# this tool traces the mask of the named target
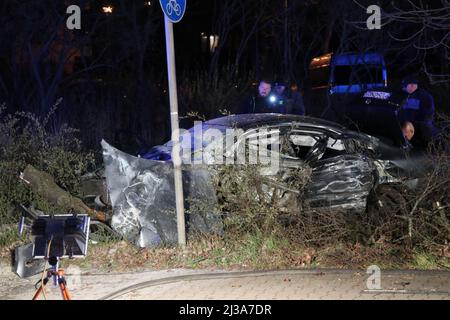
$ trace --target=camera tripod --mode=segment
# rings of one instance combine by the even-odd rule
[[[32,300],[37,300],[40,294],[43,292],[44,288],[50,279],[53,278],[54,286],[59,285],[63,300],[71,300],[71,299],[64,276],[64,270],[58,268],[59,263],[59,259],[56,257],[50,257],[48,261],[51,266],[47,271],[47,277],[43,280],[43,284],[40,279],[40,281],[36,283],[36,287],[39,283],[40,285],[35,294]]]

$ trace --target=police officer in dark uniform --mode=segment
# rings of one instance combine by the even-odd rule
[[[285,82],[281,81],[276,81],[273,85],[267,80],[261,80],[258,87],[258,92],[245,100],[241,109],[241,113],[272,113],[305,115],[305,110],[302,97],[299,92],[291,92],[287,87]]]
[[[286,82],[282,81],[277,81],[273,87],[274,96],[276,101],[279,105],[283,105],[285,109],[285,113],[290,114],[305,115],[305,109],[302,96],[298,91],[288,90]]]
[[[410,122],[414,126],[415,134],[411,142],[413,146],[423,148],[427,148],[427,147],[437,133],[437,129],[434,127],[433,123],[435,111],[435,106],[433,97],[425,89],[419,88],[417,78],[409,76],[402,80],[402,89],[406,97],[406,98],[399,113],[399,119],[401,123]]]
[[[277,96],[272,90],[272,86],[270,80],[264,79],[259,82],[259,85],[256,92],[250,95],[243,103],[240,109],[240,113],[286,113],[286,106],[284,102],[277,98]]]

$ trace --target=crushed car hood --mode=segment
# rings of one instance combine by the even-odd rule
[[[113,214],[111,222],[111,226],[128,240],[140,247],[156,246],[162,244],[176,244],[178,239],[177,232],[173,166],[171,162],[153,161],[132,156],[113,147],[103,140],[102,145],[108,191],[113,209]],[[188,232],[213,233],[222,233],[222,222],[219,214],[212,212],[201,212],[197,209],[190,208],[190,204],[200,201],[208,208],[216,208],[217,200],[208,171],[200,168],[193,168],[183,172],[183,186],[185,199],[190,201],[185,203]]]

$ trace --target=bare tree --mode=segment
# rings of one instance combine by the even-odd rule
[[[381,2],[382,16],[381,34],[387,43],[382,47],[387,51],[393,52],[403,60],[403,64],[417,64],[421,66],[421,71],[425,73],[429,80],[430,84],[436,84],[450,82],[450,71],[449,67],[450,57],[450,2],[447,0],[425,1],[408,0],[408,1]],[[356,19],[350,24],[359,30],[366,29],[366,19]],[[366,9],[370,1],[353,0],[358,7],[361,13]]]
[[[5,69],[8,73],[8,79],[3,78],[1,82],[4,88],[8,87],[5,82],[9,82],[9,90],[3,94],[11,96],[9,102],[17,104],[19,109],[31,109],[40,115],[46,114],[57,99],[57,93],[67,74],[72,73],[76,59],[80,57],[86,53],[85,48],[90,37],[89,32],[96,28],[96,23],[92,23],[92,29],[80,33],[66,29],[66,7],[64,2],[46,1],[37,2],[29,1],[5,1],[2,8],[4,13],[2,26],[6,29],[1,33],[4,38],[8,38],[10,34],[14,34],[14,39],[3,39],[2,54],[5,58],[6,64]],[[77,72],[86,72],[92,69],[94,65],[90,64]],[[80,5],[86,4],[86,1],[80,1]]]
[[[115,135],[114,131],[119,127],[133,130],[132,134],[141,136],[143,140],[151,141],[151,123],[156,104],[151,87],[152,77],[156,73],[154,65],[155,56],[161,55],[161,47],[154,37],[154,31],[161,27],[162,13],[156,5],[149,6],[142,1],[132,1],[118,0],[113,3],[114,7],[112,14],[107,14],[101,10],[102,3],[87,0],[59,1],[46,0],[38,1],[27,1],[5,0],[0,5],[2,29],[0,33],[1,47],[0,99],[13,110],[26,110],[42,116],[47,114],[58,98],[64,98],[51,122],[55,132],[62,123],[67,122],[83,130],[82,134],[91,143],[97,143],[104,137],[111,139]],[[66,25],[67,16],[66,9],[71,4],[78,4],[82,10],[82,19],[81,30],[67,30]]]

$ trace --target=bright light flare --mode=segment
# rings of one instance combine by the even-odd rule
[[[103,6],[102,9],[103,13],[108,14],[114,13],[113,12],[114,8],[111,6]]]

